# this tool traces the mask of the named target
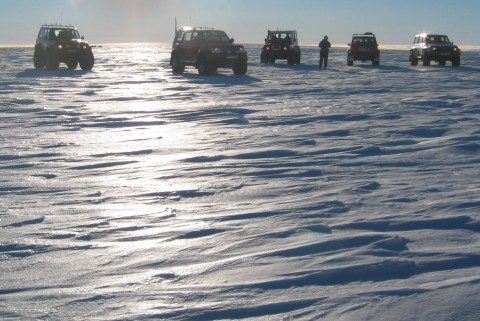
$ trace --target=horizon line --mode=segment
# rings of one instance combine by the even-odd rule
[[[108,46],[117,45],[134,45],[138,44],[151,45],[164,45],[171,46],[170,42],[151,42],[147,41],[131,42],[127,41],[125,42],[105,42],[96,44],[91,42],[89,43],[94,47]],[[382,45],[380,43],[379,48],[385,50],[410,50],[411,45],[394,44],[388,45],[390,44]],[[0,48],[34,48],[36,44],[0,44]],[[459,45],[460,49],[465,50],[480,50],[480,45]],[[349,48],[348,45],[338,44],[332,44],[332,48],[343,49]],[[310,44],[300,44],[300,47],[318,47],[318,45],[309,43]],[[243,45],[249,45],[262,46],[264,43],[243,43]]]

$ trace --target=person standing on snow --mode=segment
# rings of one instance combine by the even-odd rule
[[[325,69],[327,68],[329,52],[331,45],[329,41],[328,40],[328,36],[325,36],[323,40],[319,43],[320,51],[320,56],[319,67],[321,70],[322,66],[323,64]]]

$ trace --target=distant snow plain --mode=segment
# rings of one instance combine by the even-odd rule
[[[199,76],[194,68],[179,76],[172,73],[168,64],[170,47],[157,45],[95,47],[96,64],[92,72],[62,69],[57,71],[35,70],[32,63],[33,48],[0,48],[0,320],[436,320],[480,320],[480,51],[463,51],[462,67],[410,67],[406,50],[383,50],[379,68],[365,62],[346,67],[346,49],[333,49],[328,70],[318,70],[318,48],[304,48],[301,66],[259,64],[260,46],[249,46],[249,72],[243,77],[223,69],[211,77]]]

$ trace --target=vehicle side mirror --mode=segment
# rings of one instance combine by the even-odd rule
[[[230,41],[230,43],[234,43],[234,38],[231,38]]]
[[[84,40],[84,36],[81,36],[81,39]]]
[[[351,46],[351,44],[349,43],[346,45]]]

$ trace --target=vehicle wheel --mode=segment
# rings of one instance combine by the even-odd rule
[[[208,75],[211,73],[211,69],[206,58],[202,56],[200,57],[199,58],[197,64],[198,73],[201,75]]]
[[[301,53],[302,52],[298,51],[295,56],[295,60],[294,63],[296,64],[300,64],[301,62]]]
[[[353,66],[354,62],[353,55],[349,52],[347,55],[347,65],[349,66]]]
[[[245,74],[247,71],[248,66],[247,65],[247,60],[245,59],[238,59],[233,67],[233,71],[235,75],[245,75]]]
[[[35,49],[33,60],[34,64],[34,67],[37,69],[42,69],[45,67],[46,63],[45,54],[39,49]]]
[[[80,66],[82,70],[92,70],[94,65],[94,57],[93,53],[88,53],[90,54],[86,54],[80,57],[79,62]]]
[[[69,69],[73,70],[77,68],[78,64],[78,60],[74,58],[70,58],[66,63],[68,68]]]
[[[459,58],[454,58],[452,61],[452,66],[457,67],[461,66],[460,65],[460,58],[458,57]]]
[[[409,58],[411,67],[412,66],[417,66],[418,64],[418,58],[416,56],[415,57],[411,51]]]
[[[46,60],[46,68],[49,70],[57,70],[59,67],[60,62],[58,56],[54,50],[49,50],[47,51]]]
[[[183,73],[185,70],[185,65],[181,63],[180,59],[176,54],[172,59],[172,71],[175,73]]]
[[[294,57],[294,53],[293,53],[289,54],[289,55],[287,59],[287,61],[289,65],[293,65],[294,63],[295,58]]]
[[[422,55],[423,66],[430,66],[430,62],[431,62],[428,56],[424,51]]]
[[[268,63],[269,59],[268,60],[268,55],[266,51],[262,51],[261,53],[260,60],[261,63]]]

